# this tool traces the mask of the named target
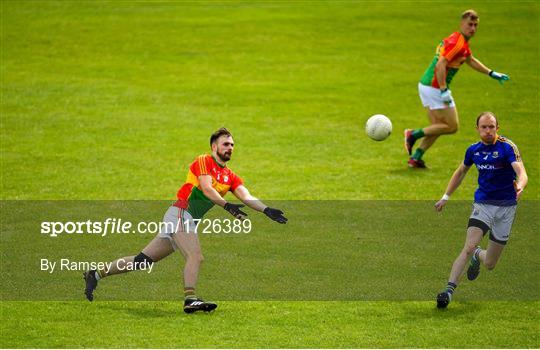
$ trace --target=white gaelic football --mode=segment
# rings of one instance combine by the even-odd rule
[[[367,135],[372,139],[376,141],[380,141],[384,140],[391,134],[392,128],[392,123],[389,118],[381,114],[377,114],[372,116],[367,120],[365,130]]]

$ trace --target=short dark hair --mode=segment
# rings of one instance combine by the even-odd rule
[[[232,136],[232,135],[226,128],[222,127],[213,133],[210,138],[210,145],[211,145],[220,137],[225,135],[226,136]]]
[[[480,118],[486,115],[492,116],[496,121],[496,125],[498,126],[498,122],[497,118],[494,113],[489,111],[486,111],[479,114],[476,120],[476,124],[478,128]]]
[[[469,19],[474,21],[479,19],[479,15],[478,14],[475,10],[471,9],[469,9],[462,13],[461,18],[462,20]]]

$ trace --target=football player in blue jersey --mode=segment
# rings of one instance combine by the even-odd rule
[[[452,194],[459,186],[470,168],[474,163],[478,171],[478,188],[475,193],[472,213],[469,219],[466,239],[464,247],[453,264],[447,286],[442,292],[437,295],[437,307],[444,308],[448,305],[468,262],[467,278],[472,281],[478,277],[481,264],[490,271],[495,267],[508,240],[514,218],[517,202],[527,184],[528,178],[518,150],[515,144],[506,138],[498,135],[499,126],[496,116],[491,112],[482,112],[477,119],[477,128],[481,141],[472,145],[467,149],[463,163],[458,167],[452,176],[443,196],[435,205],[436,211],[441,211],[444,207]],[[490,231],[487,249],[481,249],[479,245],[483,236]]]

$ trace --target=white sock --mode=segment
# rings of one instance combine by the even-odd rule
[[[479,260],[479,258],[480,260],[479,255],[482,249],[479,247],[477,247],[474,253],[475,260]]]

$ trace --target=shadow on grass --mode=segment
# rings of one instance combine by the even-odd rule
[[[412,168],[408,167],[407,163],[405,161],[404,165],[399,167],[393,168],[388,171],[390,174],[406,176],[407,177],[411,177],[425,173],[430,172],[430,168],[422,168],[424,169],[416,168]]]
[[[109,303],[96,303],[97,307],[103,310],[110,311],[117,313],[122,313],[139,318],[153,319],[162,318],[177,318],[180,316],[191,317],[199,315],[208,315],[212,313],[199,312],[188,315],[183,312],[183,302],[168,302],[163,304],[159,304],[155,302],[150,303],[144,302],[125,302],[121,304],[107,302]]]
[[[414,317],[427,318],[436,318],[440,319],[453,318],[457,316],[473,315],[481,311],[486,306],[477,301],[471,302],[464,301],[451,303],[447,308],[441,309],[437,308],[434,300],[433,303],[422,303],[422,307],[416,304],[404,304],[403,307],[407,314]]]
[[[126,302],[121,304],[113,303],[96,303],[98,308],[117,313],[123,313],[140,318],[160,318],[177,317],[181,312],[183,315],[182,304],[178,302],[177,307],[171,307],[172,305],[176,306],[176,304],[164,305],[161,307],[155,303]]]

